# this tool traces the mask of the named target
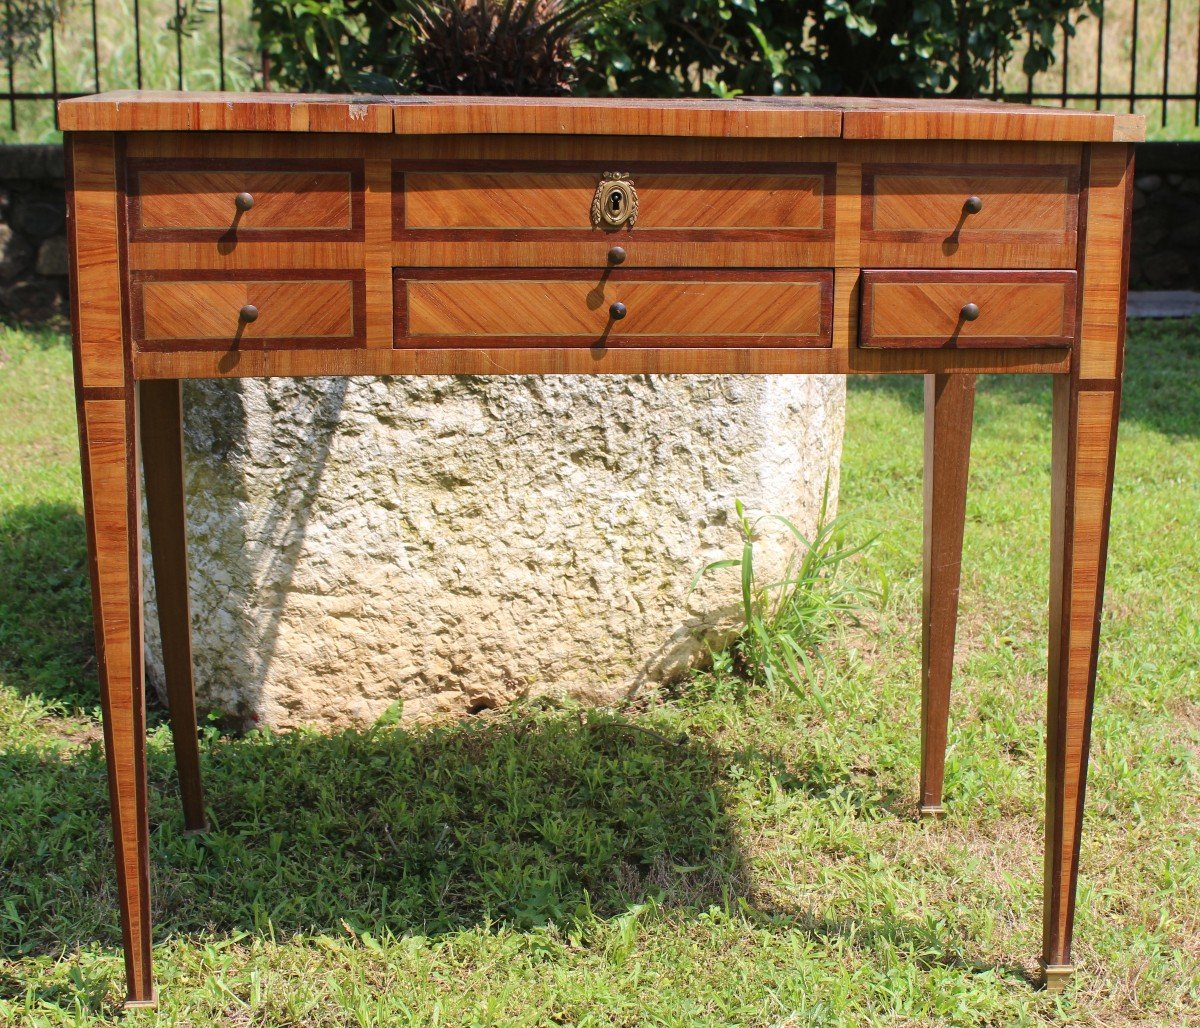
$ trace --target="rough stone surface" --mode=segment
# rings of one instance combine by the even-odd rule
[[[36,324],[47,322],[65,323],[66,311],[65,290],[60,282],[43,278],[33,278],[16,281],[10,284],[0,284],[0,314],[19,323]]]
[[[68,274],[68,244],[66,235],[62,234],[46,239],[38,249],[36,268],[38,274],[48,276],[64,276]]]
[[[0,223],[0,280],[8,280],[14,278],[28,266],[32,252],[30,245],[7,225]]]
[[[67,304],[67,249],[64,231],[65,207],[62,146],[0,146],[0,320],[31,324],[50,323],[65,327]]]
[[[703,638],[728,629],[738,596],[735,572],[688,595],[689,584],[702,563],[738,552],[734,499],[760,510],[789,514],[811,528],[828,474],[835,493],[846,393],[841,377],[521,377],[196,382],[185,385],[191,575],[197,689],[201,705],[277,726],[370,722],[400,699],[408,717],[491,708],[522,695],[564,692],[588,702],[613,700],[651,681],[682,674],[704,653]],[[151,684],[160,683],[157,618],[151,609],[145,621]],[[785,548],[777,533],[766,533],[761,559],[777,563]],[[153,607],[153,586],[146,554],[148,605]]]
[[[19,231],[35,240],[42,240],[62,231],[65,223],[65,196],[40,191],[24,198],[9,215],[10,224]]]

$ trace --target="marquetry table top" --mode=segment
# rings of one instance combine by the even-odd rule
[[[1080,142],[1137,142],[1144,139],[1144,117],[1140,115],[1032,106],[979,100],[804,97],[741,97],[732,100],[573,98],[510,98],[116,91],[63,101],[59,106],[61,128],[70,131],[246,131],[446,134],[642,135],[747,138],[937,139]]]

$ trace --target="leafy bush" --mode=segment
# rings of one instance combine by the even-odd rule
[[[1099,7],[1099,0],[785,0],[647,0],[632,21],[596,23],[586,31],[580,40],[581,92],[647,96],[767,94],[806,94],[915,96],[947,91],[966,96],[978,93],[989,84],[994,63],[1003,69],[1020,41],[1028,45],[1023,69],[1034,74],[1052,63],[1055,30],[1072,16],[1078,18]]]
[[[300,91],[417,92],[449,94],[550,96],[569,94],[576,80],[571,41],[582,23],[597,23],[615,0],[255,0],[255,11],[263,46],[270,59],[274,83]]]
[[[0,56],[6,65],[35,61],[39,55],[43,38],[49,31],[52,24],[61,21],[69,0],[11,0],[4,8],[5,25],[0,33]]]
[[[1057,27],[1098,8],[1100,0],[655,0],[619,7],[628,17],[608,17],[614,6],[601,0],[254,0],[256,16],[277,85],[305,90],[553,95],[567,90],[590,95],[652,96],[765,94],[920,95],[943,92],[973,96],[989,84],[994,65],[1003,68],[1022,44],[1024,71],[1035,74],[1051,64]]]
[[[746,679],[776,693],[805,684],[823,706],[814,673],[814,659],[821,662],[820,644],[847,623],[859,624],[859,615],[868,605],[886,600],[887,582],[882,578],[878,591],[863,588],[846,577],[845,561],[871,547],[875,539],[854,546],[847,543],[847,515],[828,517],[828,489],[826,485],[812,541],[808,540],[790,519],[781,515],[749,516],[740,500],[735,505],[742,547],[739,557],[715,561],[702,568],[692,583],[693,590],[703,576],[727,569],[739,570],[743,626],[731,648],[732,669]],[[794,544],[780,576],[763,582],[755,560],[755,548],[761,523],[772,520],[790,532]],[[727,666],[727,658],[717,661]]]

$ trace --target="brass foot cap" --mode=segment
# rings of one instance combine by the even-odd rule
[[[923,819],[940,819],[946,816],[945,809],[941,806],[925,806],[923,805],[919,807],[919,816]]]
[[[202,826],[195,828],[185,828],[182,834],[185,837],[193,837],[206,835],[210,830],[210,826],[206,821]]]
[[[156,990],[153,990],[148,998],[126,998],[123,1004],[123,1009],[152,1009],[157,1008],[158,1003]]]
[[[1074,971],[1073,965],[1050,965],[1043,963],[1042,965],[1044,976],[1044,988],[1046,992],[1054,994],[1061,993]]]

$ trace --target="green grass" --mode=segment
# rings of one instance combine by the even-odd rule
[[[228,737],[207,729],[202,756],[215,829],[205,838],[184,837],[163,715],[152,711],[149,767],[160,1010],[129,1016],[130,1023],[262,1025],[520,1024],[961,1025],[1181,1025],[1200,1021],[1200,689],[1196,605],[1200,563],[1200,322],[1138,323],[1131,334],[1078,920],[1076,978],[1061,998],[1033,991],[1028,982],[1039,946],[1050,397],[1045,379],[981,380],[967,528],[961,628],[944,823],[917,822],[920,481],[920,381],[856,379],[851,388],[842,496],[891,579],[891,599],[871,632],[851,632],[821,682],[829,715],[802,694],[741,692],[721,672],[609,713],[526,707],[434,728]],[[0,1025],[94,1024],[121,1020],[122,970],[91,655],[67,345],[59,336],[0,334],[0,667]]]

